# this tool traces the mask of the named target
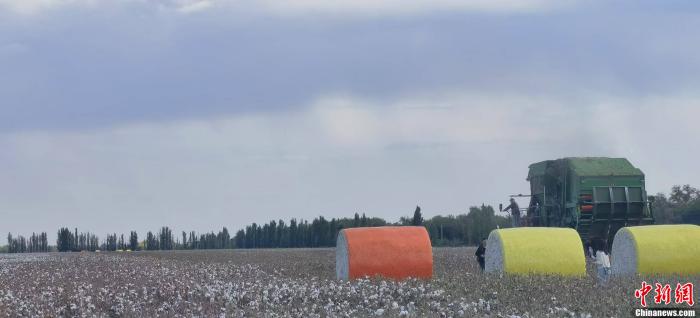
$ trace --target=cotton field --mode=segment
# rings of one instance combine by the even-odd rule
[[[434,253],[435,264],[433,280],[387,281],[373,278],[342,282],[335,279],[334,249],[244,250],[101,253],[4,254],[0,256],[0,316],[72,316],[82,317],[105,316],[140,317],[233,317],[254,316],[277,317],[354,317],[358,316],[455,317],[594,317],[629,316],[633,307],[639,307],[634,291],[641,282],[642,278],[613,279],[604,286],[597,284],[591,267],[586,278],[563,278],[483,275],[473,259],[474,248],[435,248]],[[646,278],[656,282],[698,281],[698,277]]]

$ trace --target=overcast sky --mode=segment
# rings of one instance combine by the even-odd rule
[[[535,161],[571,156],[624,156],[646,173],[649,192],[667,192],[674,183],[700,186],[700,4],[696,1],[617,1],[613,2],[545,0],[336,0],[257,1],[131,0],[0,0],[0,233],[46,231],[52,236],[60,225],[98,233],[156,230],[164,224],[179,230],[236,230],[249,223],[296,217],[348,217],[357,211],[394,221],[421,205],[426,216],[463,213],[472,205],[504,203],[510,193],[528,193],[527,166]]]

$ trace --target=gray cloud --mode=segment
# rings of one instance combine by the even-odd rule
[[[6,134],[0,141],[0,161],[6,169],[0,183],[0,209],[7,217],[0,231],[51,229],[62,222],[104,233],[111,231],[145,230],[165,224],[181,229],[207,230],[220,223],[236,228],[248,223],[277,218],[326,216],[346,216],[358,211],[393,219],[410,212],[411,206],[421,203],[429,214],[463,212],[470,204],[496,204],[508,194],[528,192],[525,176],[529,162],[566,156],[627,156],[647,173],[650,191],[663,191],[672,183],[692,182],[700,176],[690,169],[696,160],[688,146],[700,133],[691,118],[697,118],[696,97],[626,99],[602,98],[589,110],[567,107],[567,99],[533,99],[526,96],[505,96],[445,94],[428,99],[418,95],[388,102],[348,96],[322,98],[294,112],[239,115],[215,119],[157,122],[78,132],[30,132]],[[669,112],[656,106],[663,104],[675,111]],[[431,104],[454,106],[432,108]],[[518,109],[510,106],[520,100]],[[651,127],[643,124],[653,118]]]
[[[248,9],[232,3],[192,1],[52,1],[0,2],[0,166],[0,232],[54,231],[59,222],[103,233],[130,230],[136,217],[140,231],[167,224],[179,229],[209,230],[224,223],[232,228],[276,218],[350,215],[357,211],[394,219],[421,203],[427,213],[458,213],[477,203],[497,204],[507,193],[527,192],[526,165],[535,161],[566,156],[625,156],[645,170],[651,191],[664,191],[674,183],[695,183],[698,136],[697,88],[699,69],[697,4],[643,2],[604,4],[587,2],[552,6],[552,2],[531,1],[524,7],[515,2],[412,2],[404,8],[388,2],[347,2],[333,8],[313,1],[287,3],[267,2]]]
[[[697,83],[698,66],[696,32],[700,20],[686,11],[666,11],[649,24],[649,11],[634,12],[626,8],[603,9],[592,5],[572,9],[512,14],[476,13],[468,11],[379,18],[330,19],[315,14],[280,16],[253,11],[249,17],[235,7],[199,10],[196,14],[181,14],[175,9],[191,2],[176,2],[168,6],[154,2],[128,2],[56,7],[45,13],[28,17],[4,14],[0,37],[27,49],[20,54],[0,55],[0,93],[4,97],[0,115],[0,130],[9,131],[28,129],[57,129],[92,128],[138,121],[164,120],[282,110],[300,107],[329,92],[391,99],[417,91],[460,90],[579,96],[577,103],[585,105],[590,92],[620,95],[660,94],[690,89]]]

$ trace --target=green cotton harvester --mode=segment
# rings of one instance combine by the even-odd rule
[[[626,158],[582,157],[542,161],[530,165],[527,179],[530,183],[530,203],[527,209],[527,226],[556,227],[567,227],[576,229],[585,245],[598,245],[601,249],[610,250],[614,236],[621,227],[654,224],[654,219],[651,207],[654,198],[647,195],[645,187],[645,177],[642,171],[633,166]]]
[[[485,260],[485,271],[521,274],[538,273],[561,275],[585,275],[584,250],[590,250],[594,254],[599,270],[617,275],[629,275],[633,274],[656,275],[678,274],[685,275],[700,275],[700,226],[691,224],[673,224],[655,225],[652,210],[653,197],[646,194],[645,177],[642,171],[623,158],[583,157],[542,161],[530,165],[527,179],[530,183],[531,195],[515,195],[510,197],[530,197],[530,202],[522,226],[528,226],[533,228],[500,229],[492,231],[488,239]],[[607,256],[601,250],[610,255],[610,265],[606,265]],[[575,231],[552,228],[571,228]],[[577,242],[579,236],[582,244]]]

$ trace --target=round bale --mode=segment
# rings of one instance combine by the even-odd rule
[[[410,277],[428,279],[432,277],[433,264],[431,242],[425,227],[419,226],[404,226],[398,227],[388,226],[386,227],[369,227],[344,229],[339,232],[336,245],[336,268],[337,278],[342,280],[355,279],[367,276],[371,277],[378,276],[395,279],[404,279]]]
[[[700,226],[694,225],[647,225],[621,228],[615,235],[612,246],[611,261],[612,275],[641,274],[700,274]]]
[[[524,228],[513,228],[493,230],[489,235],[486,246],[485,263],[485,271],[490,273],[529,274],[538,274],[572,276],[582,276],[586,274],[585,259],[582,243],[579,235],[575,230],[568,228],[528,227]]]

